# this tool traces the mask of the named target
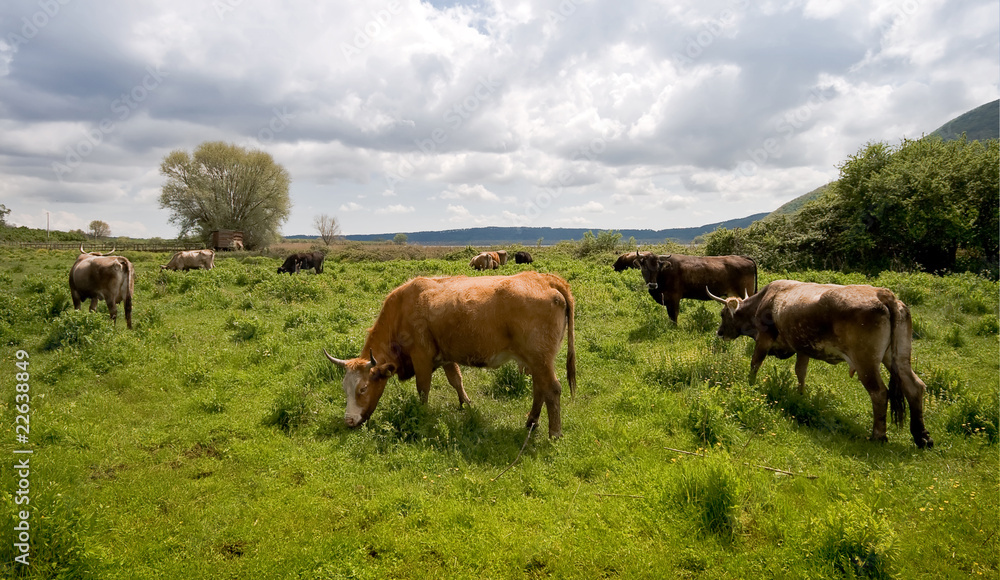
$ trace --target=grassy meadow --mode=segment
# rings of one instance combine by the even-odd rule
[[[576,298],[577,393],[571,400],[565,380],[565,340],[556,368],[563,385],[563,439],[548,440],[545,414],[514,467],[503,473],[524,445],[531,384],[510,365],[497,370],[462,369],[473,406],[462,410],[442,371],[436,372],[428,406],[420,405],[414,383],[392,380],[369,423],[353,431],[343,425],[342,374],[322,356],[355,357],[386,293],[416,275],[470,274],[467,249],[386,261],[387,251],[362,251],[328,258],[324,274],[277,275],[278,256],[218,254],[214,271],[160,272],[168,254],[126,253],[137,269],[133,330],[112,326],[103,303],[95,314],[73,311],[66,277],[77,252],[0,248],[2,388],[0,578],[582,578],[997,578],[1000,568],[1000,455],[998,451],[998,284],[975,276],[886,273],[876,278],[830,272],[761,273],[760,286],[775,278],[887,286],[912,307],[914,322],[913,367],[927,384],[925,419],[935,446],[917,450],[906,427],[890,425],[886,444],[867,442],[872,423],[870,397],[844,366],[812,361],[805,395],[798,394],[791,362],[768,358],[754,387],[747,385],[751,339],[716,340],[719,305],[683,300],[678,326],[648,297],[638,271],[612,272],[610,253],[576,259],[569,245],[535,249],[532,268],[567,278]],[[15,562],[21,477],[12,467],[26,447],[30,454],[30,565]],[[29,354],[30,433],[27,445],[17,442],[15,382],[19,349]],[[509,262],[500,274],[530,269]]]

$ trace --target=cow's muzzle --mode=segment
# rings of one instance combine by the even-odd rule
[[[658,288],[658,284],[655,282],[650,282],[648,283],[647,284],[647,288],[650,289],[654,289],[654,290]]]
[[[365,420],[363,416],[358,414],[345,414],[345,422],[347,426],[352,428],[360,426]]]

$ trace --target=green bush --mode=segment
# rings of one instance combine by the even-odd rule
[[[703,531],[716,535],[725,540],[732,540],[736,533],[738,524],[737,513],[740,483],[739,478],[732,465],[728,461],[711,456],[702,459],[685,462],[677,482],[674,493],[676,501],[683,506],[693,508],[696,513],[699,526]]]
[[[238,316],[232,313],[228,318],[225,324],[225,328],[231,333],[232,340],[238,342],[243,342],[255,339],[264,334],[266,330],[266,324],[255,315],[244,315]]]
[[[949,408],[946,428],[948,432],[960,435],[969,436],[982,435],[991,444],[996,444],[1000,427],[1000,402],[995,391],[991,396],[982,395],[978,396],[966,396],[961,398]]]
[[[112,330],[106,315],[98,312],[91,312],[85,308],[81,310],[68,310],[63,312],[48,325],[50,329],[43,343],[43,349],[52,350],[63,347],[82,346],[88,346],[105,341]]]
[[[286,433],[294,432],[309,424],[315,419],[318,412],[319,394],[309,386],[289,386],[282,390],[272,403],[268,413],[263,420],[263,424],[269,426],[276,426]]]
[[[502,399],[508,399],[519,398],[531,392],[531,384],[528,375],[521,372],[516,363],[509,362],[492,371],[492,380],[486,393],[495,398]]]
[[[974,326],[974,331],[977,336],[986,336],[997,335],[1000,330],[1000,319],[994,315],[988,314],[981,317]]]
[[[822,519],[813,521],[812,528],[816,533],[814,544],[815,553],[838,573],[849,577],[885,580],[893,578],[892,567],[897,554],[896,536],[886,515],[880,509],[876,512],[858,502],[852,502],[845,505],[833,506]]]
[[[584,237],[576,249],[575,254],[579,257],[586,257],[594,254],[609,253],[615,253],[619,246],[622,234],[612,229],[607,231],[599,231],[596,237],[591,231],[585,232]]]

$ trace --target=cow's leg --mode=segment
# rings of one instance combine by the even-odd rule
[[[434,368],[430,361],[413,359],[413,364],[417,390],[422,404],[427,404],[431,385],[431,379]]]
[[[125,314],[127,326],[128,329],[132,329],[132,296],[128,295],[125,299]]]
[[[933,446],[933,441],[925,427],[923,420],[923,398],[927,387],[923,382],[912,370],[908,364],[901,364],[897,368],[893,368],[891,359],[887,356],[887,361],[886,365],[889,369],[890,377],[890,389],[895,388],[900,389],[910,409],[910,431],[915,444],[921,448]]]
[[[804,394],[805,380],[808,368],[809,358],[807,355],[798,352],[796,356],[795,371],[798,381],[798,389],[800,394]]]
[[[116,327],[117,319],[117,305],[112,298],[108,298],[106,301],[110,316],[111,319]]]
[[[80,295],[76,290],[71,291],[71,296],[75,310],[80,310],[82,302],[82,299]]]
[[[887,441],[886,428],[886,420],[889,397],[889,393],[881,377],[877,360],[872,365],[872,361],[859,362],[857,369],[858,377],[870,395],[873,411],[873,423],[871,439],[875,441]]]
[[[457,392],[460,405],[460,409],[465,403],[472,404],[464,388],[461,373],[458,364],[454,363],[449,363],[444,366],[444,371],[449,382]]]
[[[747,383],[751,386],[755,384],[758,371],[768,353],[770,341],[762,336],[756,342],[754,351],[751,360],[751,368]]]
[[[561,425],[561,386],[556,376],[554,368],[549,363],[541,368],[537,368],[531,373],[533,389],[533,402],[525,427],[530,429],[533,425],[537,425],[543,402],[547,411],[549,438],[558,438],[562,436]]]
[[[668,316],[673,323],[677,324],[678,317],[679,311],[679,299],[670,298],[665,300],[665,305],[667,309]]]
[[[98,298],[97,297],[93,297],[92,299],[91,297],[91,301],[89,309],[91,312],[96,311],[98,302]]]

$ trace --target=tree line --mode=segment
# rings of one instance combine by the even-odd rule
[[[706,255],[742,254],[752,257],[764,268],[776,271],[827,269],[873,273],[889,269],[936,272],[971,271],[997,279],[1000,250],[1000,177],[1000,149],[997,141],[944,140],[935,136],[914,140],[904,139],[896,147],[883,142],[870,142],[839,166],[839,179],[795,214],[772,216],[741,229],[720,228],[704,237]]]

